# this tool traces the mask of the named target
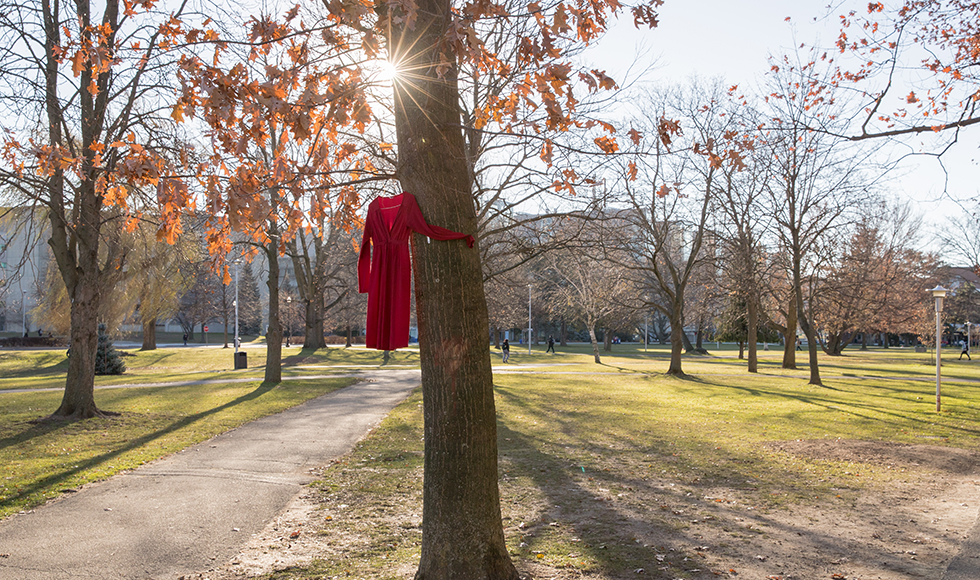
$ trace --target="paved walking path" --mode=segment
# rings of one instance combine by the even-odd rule
[[[260,419],[174,455],[85,488],[76,493],[0,523],[0,580],[170,580],[229,561],[254,533],[261,531],[313,477],[310,471],[345,453],[419,384],[419,371],[391,371],[364,372],[365,381],[320,397],[279,414]]]

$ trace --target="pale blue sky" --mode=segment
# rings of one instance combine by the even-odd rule
[[[782,55],[802,44],[832,47],[839,33],[838,15],[852,9],[866,9],[867,1],[790,0],[667,0],[660,10],[660,26],[650,31],[637,31],[628,16],[624,17],[591,53],[618,81],[633,62],[636,52],[644,47],[647,62],[655,62],[657,67],[646,76],[653,82],[682,82],[693,73],[703,77],[723,76],[730,83],[752,89],[770,66],[766,59],[769,54]],[[948,194],[943,193],[946,177],[940,164],[930,158],[917,158],[904,164],[905,175],[892,186],[896,196],[913,201],[934,227],[942,227],[943,216],[963,211],[955,201],[980,197],[980,168],[977,163],[980,153],[980,130],[966,131],[965,136],[943,160],[949,176]]]

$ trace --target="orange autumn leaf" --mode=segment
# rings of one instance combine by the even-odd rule
[[[617,152],[619,149],[616,139],[608,136],[603,136],[594,139],[594,141],[599,148],[605,153],[609,154]]]

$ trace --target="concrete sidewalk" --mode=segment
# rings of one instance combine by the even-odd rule
[[[174,455],[85,488],[76,493],[0,523],[0,580],[119,580],[174,579],[230,560],[254,533],[261,531],[313,477],[310,471],[345,453],[420,383],[418,371],[377,371],[363,374],[365,381],[323,396],[279,414],[260,419]]]

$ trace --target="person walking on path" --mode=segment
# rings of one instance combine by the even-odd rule
[[[502,362],[507,363],[509,359],[510,351],[510,347],[508,339],[504,339],[501,347],[502,351]]]
[[[550,352],[555,355],[555,351],[554,346],[555,342],[553,336],[549,334],[548,343],[548,347],[545,353]]]
[[[968,360],[972,360],[970,356],[970,350],[969,343],[964,341],[962,350],[961,352],[958,360],[962,360],[963,355],[966,355]]]
[[[183,345],[186,346],[187,346],[188,335],[189,334],[185,333],[183,335]]]

